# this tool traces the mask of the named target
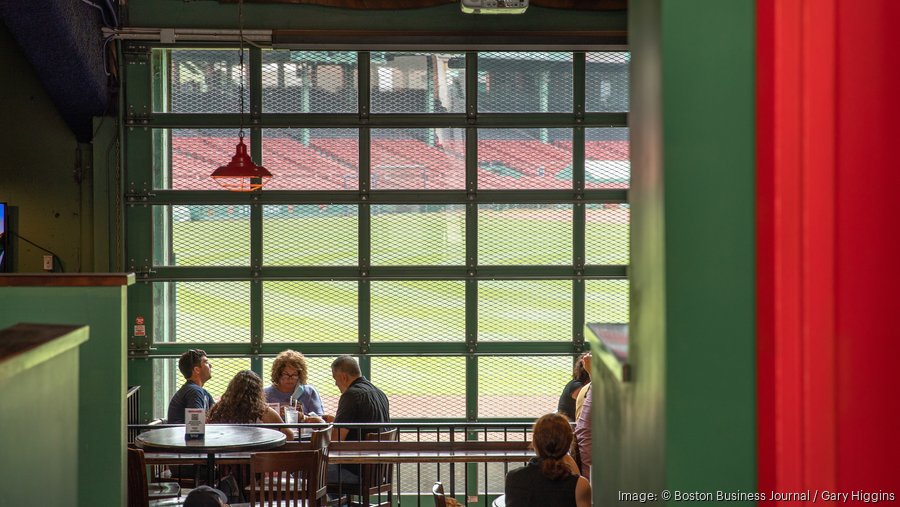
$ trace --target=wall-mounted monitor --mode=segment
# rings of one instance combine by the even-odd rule
[[[9,262],[9,237],[8,220],[9,208],[5,202],[0,202],[0,272],[5,272],[12,268],[8,266]]]

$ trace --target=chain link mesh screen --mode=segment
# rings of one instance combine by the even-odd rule
[[[418,342],[465,341],[465,281],[373,281],[371,285],[371,341],[376,342],[380,341],[395,342]]]
[[[585,290],[585,321],[600,323],[629,323],[629,280],[587,280]]]
[[[573,188],[572,171],[571,129],[553,128],[531,128],[527,129],[480,129],[478,133],[478,187],[486,189],[560,189]]]
[[[386,393],[390,402],[390,414],[392,418],[466,418],[465,399],[465,357],[438,357],[423,355],[410,357],[373,357],[371,361],[371,381]]]
[[[358,331],[358,283],[354,281],[265,281],[263,285],[263,320],[265,332],[264,338],[265,342],[290,343],[356,342]]]
[[[478,108],[480,112],[524,113],[554,112],[573,112],[572,54],[560,52],[483,52],[478,54]]]
[[[269,190],[356,190],[359,184],[358,133],[355,129],[317,129],[267,129],[263,130],[262,153],[263,164],[275,176],[265,188]]]
[[[630,231],[630,206],[626,203],[609,203],[607,204],[587,204],[585,212],[585,236],[586,264],[609,265],[629,265],[630,257],[629,241]]]
[[[530,281],[509,280],[505,281],[479,281],[478,286],[478,341],[571,341],[572,329],[572,306],[573,295],[572,282],[567,280],[538,280]]]
[[[456,128],[423,128],[419,129],[373,129],[371,144],[371,189],[409,189],[420,190],[429,189],[440,190],[461,189],[465,188],[465,130]]]
[[[357,89],[358,76],[357,53],[347,51],[314,51],[262,50],[262,91],[263,113],[357,113]]]
[[[358,210],[356,205],[315,204],[311,205],[287,205],[263,205],[263,261],[265,265],[278,266],[339,266],[356,265],[358,261]]]
[[[176,206],[154,206],[154,224],[156,253],[161,265],[184,266],[229,266],[250,265],[250,207],[242,205],[178,205]],[[172,224],[170,236],[166,233],[168,223]]]
[[[593,112],[629,112],[629,70],[630,52],[587,52],[586,57],[586,85],[585,89],[586,111]]]
[[[171,330],[164,325],[154,325],[154,342],[174,341],[188,343],[221,343],[250,342],[250,282],[154,282],[154,299],[159,302],[165,302],[165,307],[158,307],[157,312],[165,311],[171,316]]]
[[[556,411],[560,393],[571,378],[572,360],[570,356],[529,356],[515,357],[483,356],[478,358],[478,418],[535,418],[548,413]],[[535,380],[523,382],[522,377]]]
[[[478,206],[478,264],[483,265],[559,265],[572,263],[572,204],[483,204]]]
[[[371,206],[371,237],[372,265],[461,265],[465,263],[465,209],[463,205],[379,205]]]
[[[153,73],[156,89],[161,91],[154,102],[156,112],[189,113],[240,113],[240,94],[241,72],[239,60],[239,49],[155,49],[153,57],[154,65]],[[249,112],[249,50],[244,49],[244,109]]]
[[[465,55],[449,53],[393,52],[371,52],[370,57],[371,108],[373,113],[461,113],[465,111]]]

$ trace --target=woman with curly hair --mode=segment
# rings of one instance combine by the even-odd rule
[[[506,507],[540,506],[545,507],[589,507],[591,503],[591,486],[587,479],[580,476],[574,460],[567,454],[574,438],[570,422],[564,415],[553,413],[542,416],[533,426],[532,447],[537,455],[524,467],[510,471],[506,476],[505,487]]]
[[[267,405],[263,393],[263,383],[261,378],[255,373],[249,370],[243,370],[238,372],[230,382],[220,400],[212,408],[207,419],[208,423],[284,423],[283,419],[277,412]],[[287,427],[281,430],[287,437],[289,441],[294,439],[294,432]]]
[[[272,385],[265,388],[265,395],[267,403],[278,403],[283,406],[289,404],[291,396],[302,405],[299,409],[303,415],[300,422],[304,422],[308,414],[324,415],[325,411],[321,398],[316,388],[308,384],[308,369],[306,360],[302,353],[288,349],[278,354],[272,366],[271,375]]]

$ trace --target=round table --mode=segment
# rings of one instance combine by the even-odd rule
[[[204,438],[200,439],[185,440],[185,426],[156,429],[139,434],[135,440],[135,445],[147,451],[186,453],[207,453],[208,485],[214,486],[215,473],[214,466],[216,453],[233,452],[244,452],[265,450],[282,446],[286,440],[285,434],[276,430],[251,426],[206,424]]]

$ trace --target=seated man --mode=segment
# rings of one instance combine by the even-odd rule
[[[208,411],[214,403],[212,396],[202,387],[211,377],[211,365],[204,350],[192,349],[181,355],[178,365],[179,370],[186,379],[185,383],[173,396],[168,407],[167,422],[174,424],[185,424],[185,408],[202,408]]]
[[[332,364],[332,377],[342,394],[338,402],[338,407],[333,422],[338,423],[390,423],[389,403],[385,394],[362,376],[359,366],[355,359],[348,355],[341,355]],[[342,466],[329,464],[328,469],[328,482],[332,484],[354,485],[359,484],[359,466],[349,465]],[[335,428],[331,441],[362,440],[368,434],[386,431],[386,428],[371,427],[363,429]]]

